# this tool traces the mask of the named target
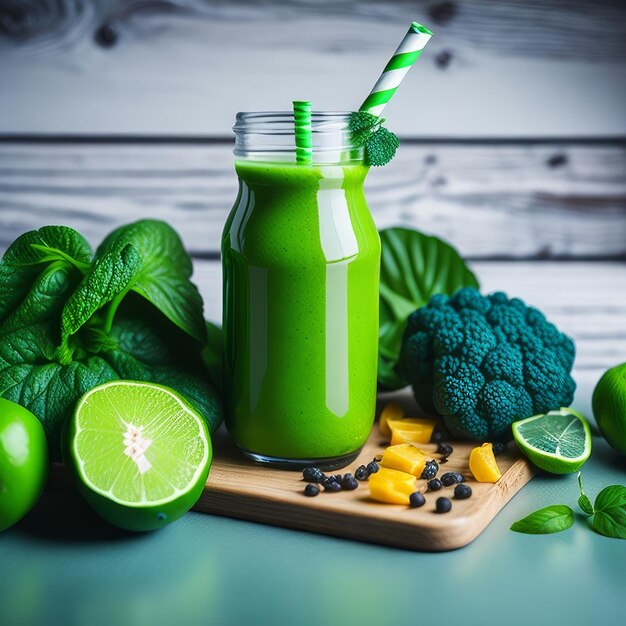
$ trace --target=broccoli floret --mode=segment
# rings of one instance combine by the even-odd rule
[[[435,295],[428,305],[417,310],[409,318],[402,343],[400,366],[403,375],[412,386],[418,404],[429,414],[441,416],[452,435],[480,440],[506,441],[511,439],[511,424],[515,421],[571,404],[576,386],[570,374],[574,362],[575,348],[573,340],[546,319],[542,312],[516,298],[510,299],[501,291],[484,297],[475,288],[463,288],[453,296]]]

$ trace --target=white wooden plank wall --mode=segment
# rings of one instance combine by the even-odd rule
[[[390,126],[404,135],[420,137],[558,137],[621,136],[626,135],[624,61],[626,57],[626,4],[621,0],[317,0],[99,0],[39,0],[35,3],[6,0],[0,3],[0,133],[227,135],[236,110],[288,109],[292,99],[311,99],[317,109],[354,109],[360,105],[413,18],[430,26],[436,34],[386,111]]]
[[[450,240],[466,256],[473,258],[626,258],[626,143],[586,145],[556,144],[414,144],[407,141],[389,167],[371,170],[367,182],[367,198],[379,228],[405,224]],[[230,144],[199,145],[52,143],[0,143],[0,247],[5,246],[24,230],[37,224],[62,223],[75,227],[96,243],[106,232],[132,218],[151,217],[168,220],[179,230],[188,248],[197,256],[217,256],[221,230],[236,195],[236,181]]]

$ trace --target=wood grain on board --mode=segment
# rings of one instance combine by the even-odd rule
[[[402,145],[395,160],[385,168],[371,170],[366,185],[367,199],[379,228],[404,224],[449,240],[464,256],[474,259],[584,258],[597,259],[626,258],[626,142],[578,144],[566,143],[418,143],[407,141]],[[143,216],[167,220],[180,232],[188,249],[196,256],[217,258],[222,227],[236,195],[237,185],[231,143],[184,144],[50,143],[0,143],[0,251],[26,229],[56,222],[77,228],[95,245],[115,226]]]
[[[362,481],[356,490],[321,494],[312,498],[303,496],[304,483],[299,472],[263,467],[243,458],[230,439],[225,434],[215,440],[215,456],[207,484],[194,510],[363,541],[416,550],[441,551],[462,547],[477,537],[501,509],[532,477],[534,470],[513,444],[497,460],[503,475],[497,483],[476,483],[468,469],[469,452],[476,443],[453,443],[454,451],[447,464],[441,465],[440,474],[449,471],[461,472],[474,492],[469,500],[452,500],[452,511],[444,515],[434,512],[436,498],[443,496],[453,498],[453,487],[425,494],[426,504],[418,509],[370,501],[368,484]],[[353,472],[361,464],[365,464],[384,451],[386,444],[375,426],[359,457],[341,472]],[[437,460],[436,444],[425,444],[419,446]],[[426,480],[418,480],[416,490],[426,492]]]
[[[436,34],[388,109],[389,124],[402,134],[422,137],[541,136],[617,136],[626,134],[626,83],[623,79],[623,61],[626,56],[626,5],[619,0],[518,0],[506,3],[489,0],[245,0],[186,0],[132,1],[44,0],[28,3],[8,0],[0,4],[0,107],[0,133],[104,133],[226,136],[236,110],[285,110],[294,98],[311,99],[317,109],[355,109],[362,102],[412,20],[423,21]]]

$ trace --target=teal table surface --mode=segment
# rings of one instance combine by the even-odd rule
[[[581,515],[573,528],[559,534],[544,536],[521,535],[508,530],[511,523],[538,508],[559,502],[577,508],[577,476],[554,477],[538,475],[505,507],[480,537],[467,547],[447,553],[417,553],[207,515],[192,513],[156,534],[130,535],[115,531],[98,520],[72,492],[49,491],[38,506],[22,523],[0,535],[0,624],[7,626],[58,624],[65,626],[134,625],[255,624],[378,624],[492,624],[573,625],[624,623],[626,608],[626,541],[606,538],[592,532]],[[626,484],[626,464],[596,435],[593,453],[584,470],[585,489],[592,499],[607,484]],[[588,413],[590,389],[581,388],[575,406]]]

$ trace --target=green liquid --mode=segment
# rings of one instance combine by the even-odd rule
[[[224,329],[226,337],[227,427],[238,445],[247,452],[282,459],[310,459],[342,456],[358,450],[367,438],[374,419],[377,365],[380,240],[364,197],[363,184],[368,169],[362,165],[318,166],[240,161],[235,165],[241,183],[238,198],[225,226],[222,245],[224,281]]]

